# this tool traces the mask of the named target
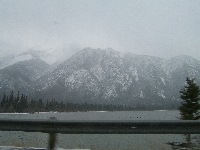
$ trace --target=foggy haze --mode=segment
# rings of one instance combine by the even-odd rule
[[[35,50],[46,51],[57,56],[65,54],[67,58],[77,51],[86,47],[99,48],[103,49],[109,47],[115,50],[123,52],[128,52],[145,55],[156,56],[168,59],[174,56],[181,55],[188,55],[200,60],[200,8],[200,0],[195,0],[191,1],[187,0],[178,0],[174,1],[170,0],[133,1],[129,0],[118,1],[114,0],[97,0],[93,1],[89,0],[76,0],[72,1],[58,0],[46,0],[42,1],[36,0],[2,0],[0,3],[0,16],[1,20],[0,25],[0,57],[14,53],[18,53],[32,49]]]

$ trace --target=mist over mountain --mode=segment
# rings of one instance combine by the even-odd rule
[[[77,103],[110,104],[131,105],[135,107],[145,106],[149,108],[171,108],[179,105],[179,91],[184,86],[186,77],[196,78],[197,85],[200,81],[200,62],[192,57],[186,56],[178,56],[168,60],[157,57],[141,55],[137,55],[130,53],[121,53],[110,48],[102,50],[98,49],[87,48],[78,52],[70,58],[55,65],[55,63],[49,63],[44,59],[44,55],[34,52],[23,53],[17,56],[10,56],[10,59],[1,59],[0,64],[0,88],[1,94],[6,91],[18,91],[33,95],[31,96],[37,99],[41,98],[47,100],[55,99],[59,101],[65,101]],[[12,59],[18,57],[21,59]]]
[[[7,93],[7,94],[13,91],[16,93],[19,91],[24,94],[28,94],[32,93],[33,89],[33,83],[43,75],[44,75],[47,70],[48,70],[50,66],[44,61],[39,57],[40,53],[35,51],[27,51],[29,52],[24,52],[20,54],[13,55],[9,55],[5,57],[1,58],[0,65],[0,94],[2,95],[3,92]]]

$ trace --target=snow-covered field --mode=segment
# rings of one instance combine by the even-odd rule
[[[21,147],[7,146],[0,146],[0,150],[47,150],[47,148],[37,148],[31,147],[27,148]],[[58,147],[54,149],[57,150],[91,150],[89,149],[65,149]]]

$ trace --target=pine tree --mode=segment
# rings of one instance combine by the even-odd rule
[[[192,79],[186,78],[187,85],[180,91],[181,95],[180,98],[182,99],[181,106],[177,109],[179,109],[181,115],[180,119],[183,120],[196,120],[200,119],[200,113],[199,115],[200,107],[199,101],[200,99],[200,87],[195,84],[194,79]],[[191,147],[191,134],[186,134],[185,136],[187,144],[187,147]]]
[[[17,95],[18,96],[14,98],[14,108],[17,113],[20,109],[19,106],[20,108],[20,103],[19,94],[19,90]]]
[[[1,102],[1,108],[4,108],[5,107],[6,99],[6,94],[4,92],[3,98]]]
[[[7,109],[12,108],[13,107],[14,99],[14,95],[13,91],[12,91],[9,97],[9,99],[7,105]]]
[[[194,83],[194,79],[191,79],[187,78],[186,81],[188,85],[183,88],[180,92],[181,94],[180,98],[182,99],[181,106],[178,108],[180,112],[181,116],[180,120],[196,120],[200,118],[199,112],[200,108],[199,99],[200,101],[200,91],[199,86],[198,86]]]

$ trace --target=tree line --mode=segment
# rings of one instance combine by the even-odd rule
[[[43,101],[42,99],[36,100],[28,100],[28,97],[25,95],[18,92],[16,96],[15,96],[13,91],[9,94],[11,95],[5,95],[7,94],[3,93],[3,97],[1,101],[0,102],[0,112],[3,113],[22,113],[27,112],[25,113],[42,112],[47,112],[54,111],[61,112],[80,111],[120,111],[124,110],[128,111],[135,110],[135,108],[131,106],[123,105],[102,104],[98,104],[78,103],[64,102],[62,101],[60,102],[54,99],[50,100],[52,101],[46,100],[48,101]]]
[[[36,100],[32,100],[34,99],[28,100],[27,96],[19,92],[15,95],[13,91],[9,94],[11,95],[5,95],[7,94],[3,93],[3,97],[1,101],[0,102],[0,112],[35,112],[44,111],[42,112],[55,111],[61,112],[70,111],[114,111],[127,110],[125,111],[134,110],[148,110],[148,108],[143,106],[142,107],[136,106],[122,105],[102,104],[98,104],[78,103],[64,102],[62,101],[60,102],[54,99],[53,99],[49,101],[43,101],[42,99]],[[199,102],[200,98],[200,90],[199,86],[196,85],[194,81],[196,79],[192,79],[186,78],[186,82],[187,84],[180,92],[181,105],[178,108],[179,112],[180,110],[181,118],[179,119],[186,120],[195,120],[200,119],[200,106]]]

